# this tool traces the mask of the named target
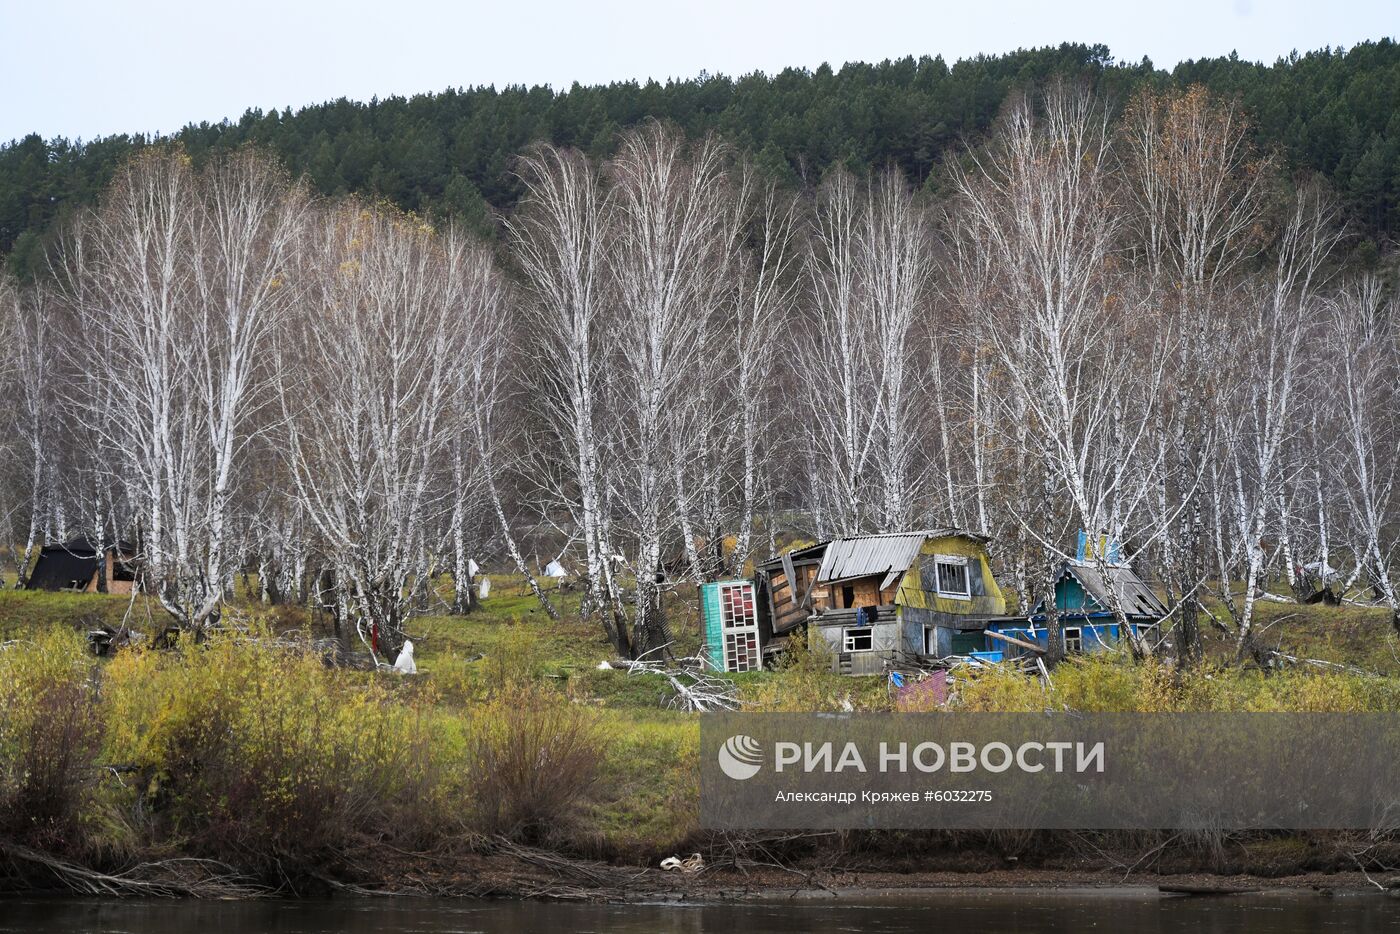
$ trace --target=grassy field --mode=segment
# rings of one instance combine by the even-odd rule
[[[1287,654],[1353,665],[1377,673],[1400,674],[1400,645],[1390,621],[1390,611],[1382,607],[1303,605],[1260,600],[1255,606],[1259,618],[1254,631],[1260,644]],[[1223,649],[1226,641],[1216,632],[1210,644]]]

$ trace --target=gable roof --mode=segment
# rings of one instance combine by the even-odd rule
[[[988,541],[985,537],[953,528],[942,528],[846,537],[831,540],[827,545],[817,576],[817,583],[824,584],[870,576],[884,575],[880,589],[886,589],[898,580],[916,561],[924,542],[930,538],[956,536],[965,537],[981,543]]]
[[[1103,610],[1111,608],[1110,587],[1117,593],[1125,615],[1158,618],[1165,616],[1169,610],[1129,565],[1110,565],[1104,568],[1086,562],[1066,561],[1061,576],[1070,575],[1083,586],[1086,592]]]

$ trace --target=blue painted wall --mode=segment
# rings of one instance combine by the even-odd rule
[[[1101,651],[1117,643],[1120,638],[1120,626],[1115,622],[1110,622],[1101,615],[1082,615],[1060,619],[1062,628],[1079,628],[1081,632],[1081,650],[1085,652]],[[1029,623],[1023,621],[990,623],[988,629],[1024,641],[1036,643],[1048,649],[1048,634],[1043,620],[1038,620],[1033,634]],[[997,640],[986,637],[986,649],[987,653],[1004,654],[1015,648]]]

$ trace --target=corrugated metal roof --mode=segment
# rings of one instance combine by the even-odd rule
[[[1167,609],[1141,578],[1128,565],[1110,565],[1105,572],[1095,565],[1077,562],[1066,562],[1067,569],[1104,610],[1111,609],[1108,585],[1112,585],[1119,596],[1123,610],[1127,615],[1158,618],[1166,615]]]
[[[785,558],[793,562],[807,562],[813,560],[819,560],[829,542],[824,541],[819,543],[790,551],[784,554],[775,555],[762,562],[758,562],[754,567],[766,571],[774,571],[782,569]]]
[[[824,584],[855,578],[885,574],[881,589],[889,587],[913,565],[924,541],[931,537],[958,535],[985,542],[985,537],[951,528],[856,536],[834,539],[828,543],[818,573],[817,582]]]

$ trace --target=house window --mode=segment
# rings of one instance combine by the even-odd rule
[[[873,631],[868,628],[851,628],[843,630],[843,652],[863,652],[873,650]]]
[[[1082,638],[1082,632],[1080,627],[1064,627],[1063,632],[1064,645],[1066,653],[1075,653],[1082,652],[1083,647]]]
[[[854,606],[855,602],[855,591],[853,586],[849,585],[844,585],[841,590],[842,594],[843,608],[850,608]]]
[[[722,625],[725,630],[755,627],[757,623],[753,585],[746,582],[738,584],[724,584],[719,589],[719,599]]]
[[[969,578],[967,559],[962,557],[941,555],[936,557],[935,564],[937,594],[944,596],[964,598],[970,597]]]

